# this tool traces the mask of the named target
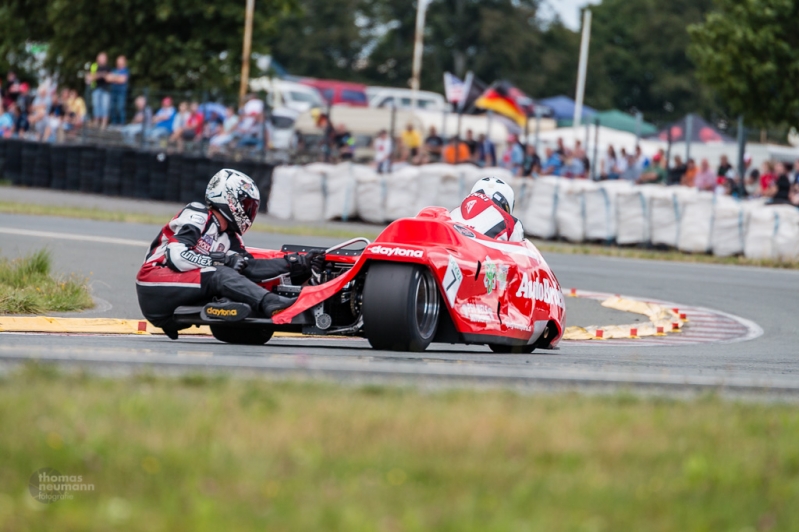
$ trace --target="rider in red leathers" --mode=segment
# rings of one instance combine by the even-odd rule
[[[143,315],[154,325],[162,328],[170,338],[177,339],[179,329],[187,327],[176,323],[172,317],[178,306],[206,304],[214,299],[215,317],[223,319],[228,315],[240,319],[253,312],[269,317],[293,304],[295,300],[272,293],[256,284],[288,274],[294,284],[301,284],[310,278],[312,271],[321,269],[324,264],[324,251],[311,249],[306,255],[290,254],[283,258],[255,260],[245,249],[241,236],[251,225],[258,211],[261,195],[251,178],[235,170],[225,169],[217,173],[208,184],[205,204],[195,202],[188,205],[163,228],[152,244],[136,279],[137,294]]]
[[[460,207],[450,213],[452,220],[486,236],[494,239],[517,242],[524,240],[524,232],[521,222],[512,215],[515,199],[513,189],[506,183],[500,179],[492,177],[487,177],[478,181],[473,187],[470,195],[465,198]]]

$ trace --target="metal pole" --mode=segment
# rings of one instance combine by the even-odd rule
[[[643,116],[642,112],[638,111],[640,112],[636,112],[635,118],[636,118],[635,132],[636,136],[636,148],[638,148],[640,143],[641,132],[642,128]]]
[[[599,120],[597,117],[595,120],[595,134],[593,156],[593,160],[591,166],[592,180],[595,181],[597,180],[598,154],[599,125]]]
[[[395,140],[396,115],[397,110],[395,104],[392,98],[391,110],[390,131],[389,137],[391,149],[389,155],[388,174],[392,172],[394,154],[396,145]]]
[[[744,159],[745,155],[746,140],[744,120],[743,115],[739,115],[738,120],[737,142],[738,144],[738,168],[739,184],[741,185],[744,183],[745,175]]]
[[[540,106],[536,105],[535,108],[535,150],[537,155],[539,153],[540,141],[540,128],[542,116],[542,110]]]
[[[239,93],[239,105],[243,105],[245,95],[248,89],[250,65],[252,33],[252,29],[254,10],[254,4],[255,0],[246,0],[245,21],[242,58],[241,79]]]
[[[583,26],[580,53],[578,71],[578,79],[576,96],[575,100],[576,102],[573,119],[573,127],[575,128],[575,139],[577,135],[576,130],[580,125],[582,116],[585,86],[591,27],[591,10],[585,9],[583,16]]]
[[[691,156],[691,144],[693,133],[693,115],[689,113],[686,117],[685,142],[686,142],[686,159],[685,161],[686,165]]]
[[[420,87],[420,77],[423,47],[425,19],[428,0],[417,0],[417,7],[413,56],[411,85],[412,93],[412,99],[411,106],[412,112],[416,110],[418,94]]]

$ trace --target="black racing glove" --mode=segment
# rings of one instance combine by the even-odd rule
[[[292,277],[297,276],[305,276],[314,273],[318,274],[323,271],[325,264],[325,258],[326,254],[325,250],[318,248],[312,248],[304,256],[296,253],[286,255],[285,258],[289,265],[289,272]]]
[[[210,255],[213,266],[221,266],[223,265],[231,268],[240,273],[246,268],[249,258],[245,255],[237,253],[227,254],[224,252],[212,252]]]

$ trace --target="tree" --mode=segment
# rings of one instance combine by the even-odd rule
[[[132,80],[135,85],[167,90],[195,90],[212,87],[234,92],[238,82],[244,20],[244,2],[237,0],[217,0],[213,2],[199,2],[195,0],[0,0],[0,53],[14,67],[24,67],[30,58],[24,51],[26,42],[41,42],[49,45],[44,65],[62,84],[82,86],[82,74],[100,50],[106,50],[112,58],[119,53],[129,58]],[[254,21],[253,53],[268,53],[268,39],[276,30],[277,20],[294,6],[293,0],[258,0]]]
[[[717,10],[708,14],[704,21],[689,28],[691,43],[689,50],[690,56],[697,64],[699,78],[715,89],[733,114],[743,114],[747,120],[758,126],[764,127],[770,123],[780,123],[788,119],[795,120],[799,113],[799,96],[796,91],[799,84],[799,38],[795,23],[799,14],[799,5],[793,0],[717,0]]]
[[[695,67],[686,54],[688,39],[686,27],[692,23],[699,22],[712,6],[712,0],[603,0],[602,4],[592,7],[592,33],[586,94],[586,103],[599,108],[618,108],[626,111],[639,110],[650,118],[663,119],[698,111],[706,114],[715,108],[712,95],[697,82]]]

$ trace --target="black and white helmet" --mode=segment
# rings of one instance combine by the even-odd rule
[[[208,185],[205,198],[208,206],[217,210],[224,216],[237,234],[243,234],[251,227],[257,214],[260,203],[260,193],[253,180],[243,173],[232,169],[222,169],[212,177]]]
[[[487,177],[476,182],[472,189],[471,193],[481,193],[492,199],[497,205],[508,213],[512,214],[515,202],[515,195],[513,189],[501,179],[494,177]]]

